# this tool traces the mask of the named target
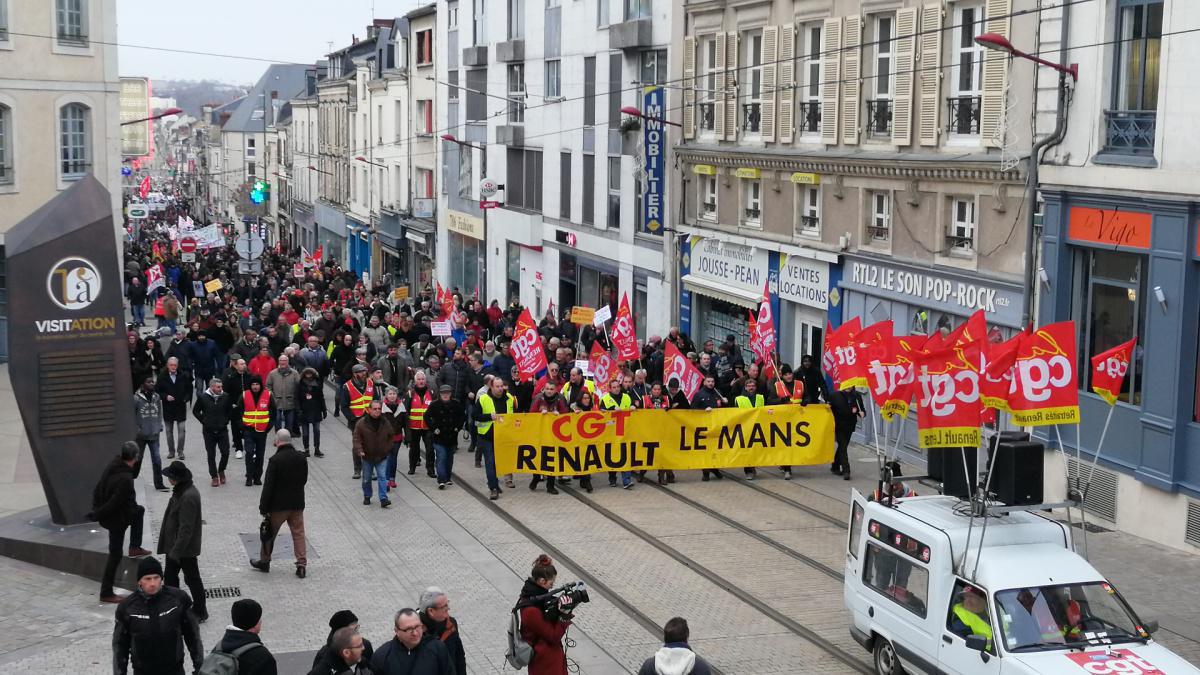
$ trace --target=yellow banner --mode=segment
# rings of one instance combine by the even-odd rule
[[[550,475],[574,475],[600,472],[662,469],[683,470],[690,469],[829,464],[834,454],[834,424],[828,405],[813,404],[806,406],[789,405],[750,409],[688,410],[638,410],[565,414],[517,414],[502,416],[495,426],[495,452],[497,473],[534,473]]]

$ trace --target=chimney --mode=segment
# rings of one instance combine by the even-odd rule
[[[379,26],[374,24],[367,27],[367,39],[373,39],[377,37],[379,32]]]

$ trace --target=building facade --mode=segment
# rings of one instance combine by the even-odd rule
[[[1048,150],[1040,179],[1044,204],[1041,237],[1039,322],[1075,320],[1079,336],[1079,375],[1082,416],[1078,439],[1085,465],[1090,466],[1110,407],[1090,390],[1090,356],[1137,337],[1138,342],[1101,451],[1100,467],[1089,491],[1089,514],[1173,547],[1200,546],[1200,380],[1197,341],[1200,318],[1200,199],[1200,139],[1189,124],[1168,123],[1188,116],[1197,95],[1192,83],[1199,46],[1189,37],[1171,37],[1172,33],[1200,25],[1200,6],[1176,0],[1118,0],[1071,7],[1069,45],[1089,45],[1071,50],[1069,60],[1080,64],[1062,143]],[[1074,458],[1077,434],[1063,430],[1072,476],[1080,470]],[[1058,453],[1048,453],[1047,475],[1063,475]],[[1054,88],[1042,88],[1044,97],[1053,97]],[[1047,483],[1061,492],[1060,480]]]
[[[615,308],[623,295],[629,295],[640,336],[666,331],[672,300],[664,274],[664,232],[671,201],[661,180],[654,198],[655,218],[643,213],[647,165],[661,173],[664,154],[649,156],[640,119],[622,114],[621,107],[644,108],[647,86],[666,83],[672,2],[535,3],[518,0],[438,2],[438,14],[444,17],[446,65],[441,91],[447,113],[444,126],[460,143],[442,142],[446,203],[439,213],[439,229],[446,237],[438,252],[440,282],[471,295],[477,288],[481,298],[521,303],[539,317],[552,307],[560,313],[574,305]],[[648,98],[661,111],[652,149],[663,150],[669,142],[661,126],[664,91],[659,89]],[[481,194],[479,183],[485,176],[504,189],[493,195]],[[494,202],[497,208],[479,209],[480,200]]]

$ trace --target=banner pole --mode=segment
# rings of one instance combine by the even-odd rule
[[[1099,460],[1108,429],[1115,409],[1115,404],[1110,406],[1110,408],[1107,414],[1105,423],[1103,427],[1098,444],[1094,452],[1094,456],[1085,485],[1085,497],[1087,487],[1089,487]]]
[[[1068,497],[1066,511],[1069,527],[1073,527],[1073,520],[1071,514],[1070,500],[1071,486],[1068,464],[1068,460],[1062,440],[1059,425],[1055,424],[1054,428],[1059,447],[1059,452],[1062,459],[1066,481],[1067,497]],[[1074,537],[1072,536],[1073,550],[1074,548]]]

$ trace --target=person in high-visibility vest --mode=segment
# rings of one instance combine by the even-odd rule
[[[508,393],[505,381],[499,377],[495,377],[491,380],[488,390],[476,398],[474,416],[478,439],[477,447],[482,451],[486,478],[491,500],[497,500],[501,492],[496,471],[494,445],[494,421],[501,419],[503,415],[515,412],[517,398]]]
[[[367,378],[367,366],[360,364],[355,364],[351,370],[351,378],[342,385],[339,394],[339,405],[346,417],[348,426],[352,433],[357,423],[366,413],[370,402],[380,396],[382,392],[377,390],[372,380]],[[354,470],[353,479],[361,479],[361,459],[357,453],[351,452]]]
[[[735,398],[735,405],[739,408],[757,408],[765,406],[765,397],[761,394],[757,392],[757,383],[755,379],[751,378],[747,378],[744,383],[743,388],[743,393]],[[753,467],[744,467],[744,472],[746,480],[754,480],[756,476],[756,469]]]
[[[250,386],[243,394],[237,410],[239,414],[243,430],[244,450],[244,458],[246,469],[245,486],[261,485],[261,481],[266,445],[267,433],[277,414],[274,398],[269,390],[264,387],[261,378],[255,376],[250,379]]]
[[[634,408],[633,398],[623,390],[621,378],[616,375],[608,384],[608,392],[601,396],[599,406],[601,410],[611,411],[616,410],[629,410]],[[623,489],[631,489],[633,485],[632,471],[620,471]],[[617,472],[609,471],[609,487],[615,487]]]
[[[664,394],[662,383],[655,381],[649,387],[649,391],[642,399],[642,408],[649,410],[666,410],[671,408],[672,399]],[[659,469],[657,475],[657,481],[660,486],[675,482],[673,471]],[[639,482],[644,482],[646,471],[641,470],[638,477]],[[676,379],[671,381],[677,383]]]
[[[571,368],[568,381],[564,384],[560,393],[566,401],[569,408],[573,411],[577,411],[577,405],[584,391],[590,392],[594,399],[596,392],[594,381],[585,378],[581,369],[577,367]]]
[[[771,401],[771,405],[806,405],[804,382],[797,380],[791,366],[785,363],[780,366],[778,378],[774,380]],[[791,466],[780,466],[784,480],[792,480]]]
[[[987,641],[986,648],[989,653],[992,649],[993,630],[987,617],[987,601],[982,591],[972,586],[967,586],[963,589],[960,602],[951,607],[951,616],[948,627],[950,631],[963,638],[973,635],[979,635],[985,637]]]
[[[421,465],[421,445],[425,445],[425,462],[428,477],[436,477],[434,453],[427,423],[424,418],[427,410],[435,397],[428,385],[427,377],[424,371],[417,371],[410,389],[404,402],[406,407],[409,451],[409,475],[415,474],[417,467]]]

